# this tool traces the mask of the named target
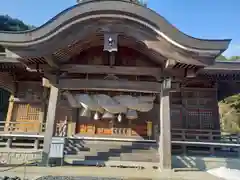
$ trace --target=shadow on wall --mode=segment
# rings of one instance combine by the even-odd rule
[[[9,98],[11,93],[9,91],[2,88],[0,88],[0,121],[5,121],[7,115],[9,103]]]
[[[220,158],[214,157],[196,156],[172,156],[172,160],[173,168],[196,168],[202,171],[203,171],[215,168],[224,167],[232,169],[239,169],[240,171],[240,159],[236,158]]]

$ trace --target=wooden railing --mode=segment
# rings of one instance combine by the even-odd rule
[[[236,135],[223,135],[220,131],[212,130],[187,129],[172,129],[172,137],[173,151],[186,154],[188,153],[201,154],[205,154],[225,156],[227,155],[234,156],[240,156],[240,134]]]
[[[207,142],[216,142],[235,143],[239,144],[240,142],[240,134],[236,135],[223,135],[220,131],[214,130],[209,130],[191,129],[172,129],[172,138],[173,140],[190,141],[197,141],[202,142],[200,141]]]
[[[4,152],[0,152],[0,166],[18,165],[24,164],[25,163],[32,164],[32,163],[36,164],[36,163],[41,161],[42,156],[42,152],[40,151],[6,151]]]
[[[35,134],[40,134],[44,133],[45,129],[45,123],[42,123],[38,121],[34,121],[30,122],[0,122],[0,133],[10,133],[8,134],[16,133],[20,133],[24,134],[25,133],[30,134],[28,133]]]

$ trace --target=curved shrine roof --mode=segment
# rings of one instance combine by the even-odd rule
[[[200,66],[205,66],[213,64],[216,57],[228,48],[230,41],[229,39],[218,40],[202,39],[195,38],[185,34],[179,30],[158,14],[152,10],[141,5],[134,3],[129,0],[86,0],[65,10],[53,18],[43,25],[33,30],[21,32],[0,32],[0,44],[16,54],[20,57],[43,57],[51,54],[55,54],[65,48],[67,53],[71,51],[71,46],[80,42],[77,47],[83,46],[85,49],[84,41],[88,41],[87,37],[92,37],[92,31],[96,34],[100,32],[108,31],[109,23],[112,29],[119,27],[125,36],[130,36],[137,41],[140,41],[149,49],[164,56],[169,59],[174,59],[180,63],[193,64]],[[104,29],[99,29],[99,22],[104,24]]]
[[[185,47],[192,48],[200,50],[219,50],[223,51],[228,47],[230,40],[228,39],[219,40],[201,39],[195,38],[185,34],[180,31],[161,16],[152,10],[137,4],[133,4],[126,0],[103,0],[101,1],[92,0],[88,1],[84,1],[65,10],[53,18],[43,25],[38,28],[29,31],[21,32],[0,32],[0,44],[19,46],[24,44],[37,41],[55,32],[65,24],[67,24],[74,19],[90,15],[91,14],[97,14],[102,13],[107,14],[109,13],[125,15],[131,17],[135,17],[140,20],[146,22],[159,31],[165,38],[174,43]]]

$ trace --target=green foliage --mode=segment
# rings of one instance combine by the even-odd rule
[[[240,60],[240,56],[233,56],[229,58],[226,57],[222,55],[221,55],[217,57],[216,60],[223,61],[233,61]]]
[[[136,0],[137,2],[138,3],[146,7],[147,5],[147,1],[145,0]]]
[[[240,56],[233,56],[228,59],[231,61],[240,60]]]
[[[221,122],[222,131],[232,133],[240,133],[240,94],[236,94],[236,95],[231,96],[224,99],[223,101],[219,102],[219,110]]]
[[[228,97],[227,98],[222,101],[230,106],[230,107],[235,109],[236,111],[236,112],[240,113],[240,95],[238,94],[236,95],[235,95]]]
[[[31,26],[25,24],[21,21],[17,19],[14,19],[7,15],[0,15],[0,31],[25,31],[33,28],[35,27]]]

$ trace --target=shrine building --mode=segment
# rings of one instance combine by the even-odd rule
[[[15,139],[11,136],[21,137],[34,140],[34,148],[41,149],[47,158],[49,154],[52,137],[66,137],[64,160],[71,164],[77,163],[76,159],[83,164],[111,163],[118,162],[123,165],[134,162],[139,164],[150,163],[163,169],[172,169],[172,154],[177,153],[200,152],[208,148],[207,152],[212,153],[219,148],[210,146],[202,147],[188,147],[181,142],[190,142],[191,138],[203,142],[215,141],[220,134],[220,119],[218,109],[218,100],[232,94],[223,90],[239,79],[240,64],[230,62],[217,62],[216,58],[228,48],[230,39],[201,39],[192,37],[180,31],[160,15],[145,6],[130,0],[88,0],[81,1],[60,13],[43,25],[35,29],[22,32],[0,32],[0,84],[1,134],[8,147],[12,147]]]

